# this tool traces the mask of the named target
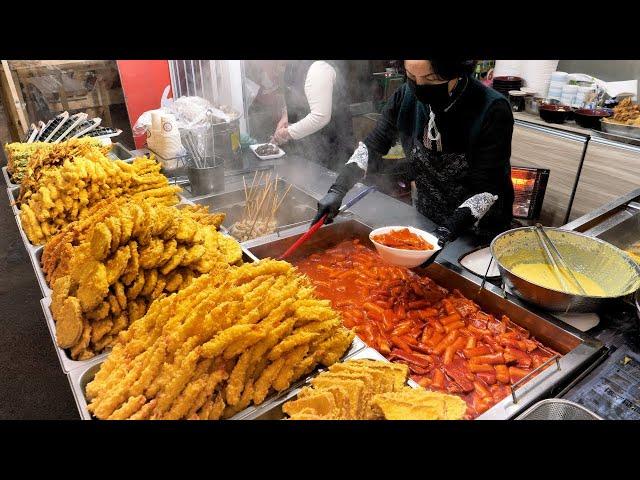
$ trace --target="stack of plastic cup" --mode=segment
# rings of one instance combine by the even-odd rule
[[[173,158],[181,154],[182,150],[182,145],[179,131],[177,127],[175,115],[170,114],[163,114],[161,117],[160,140],[160,145],[156,145],[157,149],[156,151],[163,157],[169,159]]]
[[[577,95],[578,89],[578,85],[571,85],[567,84],[563,86],[562,91],[560,102],[565,105],[573,105],[575,101]]]
[[[547,98],[556,100],[561,101],[564,86],[568,83],[568,72],[560,72],[556,71],[551,74],[550,82],[548,91]]]
[[[151,111],[151,127],[147,133],[147,145],[152,151],[157,151],[158,147],[162,144],[161,135],[161,111]]]
[[[579,86],[577,92],[575,100],[572,106],[579,108],[583,108],[585,105],[589,94],[595,91],[595,88],[592,84],[587,86]]]

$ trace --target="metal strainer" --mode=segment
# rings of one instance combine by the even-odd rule
[[[517,420],[602,420],[602,418],[579,404],[570,401],[559,399],[547,399],[539,402],[531,407],[522,414],[515,419]]]

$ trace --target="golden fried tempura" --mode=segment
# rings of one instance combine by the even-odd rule
[[[214,271],[196,278],[176,293],[161,298],[152,303],[146,314],[117,336],[111,353],[86,390],[90,411],[98,418],[121,418],[130,412],[130,418],[169,419],[215,419],[233,416],[251,404],[259,404],[272,392],[285,389],[300,378],[299,364],[304,362],[307,368],[313,369],[322,355],[314,341],[320,334],[326,339],[341,338],[341,353],[345,353],[353,338],[353,334],[341,326],[338,314],[325,302],[314,298],[306,280],[287,262],[264,260],[259,262]],[[322,328],[308,333],[303,327],[322,323]],[[303,321],[298,310],[302,306],[312,307],[306,313]],[[138,395],[144,395],[145,403],[139,406]],[[298,321],[303,325],[296,329]]]
[[[104,202],[92,209],[89,216],[91,221],[84,219],[68,225],[48,243],[43,254],[43,268],[55,292],[52,307],[53,317],[57,320],[61,306],[67,298],[77,298],[81,307],[80,319],[91,324],[108,318],[113,326],[112,331],[103,331],[105,323],[92,335],[92,347],[97,354],[112,344],[118,332],[145,314],[152,301],[186,287],[192,279],[203,273],[225,269],[241,260],[241,250],[238,244],[234,255],[229,255],[232,249],[218,250],[218,237],[228,238],[216,230],[204,207],[197,210],[198,215],[194,221],[192,211],[154,204],[151,200],[134,201],[120,199],[112,203]],[[77,331],[68,329],[62,337],[65,348],[74,348],[79,341],[86,343],[86,339],[70,336]],[[189,223],[189,234],[180,239],[166,235],[171,230],[176,236],[180,225]],[[59,278],[67,278],[58,288],[54,286]]]
[[[87,218],[94,213],[93,207],[107,198],[114,202],[129,197],[138,203],[147,198],[157,205],[176,205],[179,200],[176,194],[180,187],[169,185],[166,177],[160,173],[160,165],[154,160],[139,158],[128,164],[119,160],[113,161],[105,156],[101,148],[74,140],[43,149],[40,155],[34,153],[33,170],[22,184],[19,198],[20,218],[28,238],[35,245],[44,244],[54,235],[64,230],[69,223]],[[123,225],[119,217],[110,217],[105,224],[111,233],[110,252],[114,253],[118,246],[127,242],[134,227],[134,215],[125,215]]]
[[[311,380],[311,387],[306,387],[298,393],[297,398],[284,404],[282,409],[292,419],[308,419],[312,416],[317,419],[364,420],[380,418],[381,414],[372,405],[373,400],[377,395],[403,390],[410,371],[406,365],[364,359],[362,360],[350,360],[332,365],[327,372],[323,372]]]
[[[372,404],[380,413],[382,417],[388,420],[459,420],[463,418],[467,409],[466,403],[458,396],[406,387],[399,391],[376,395],[372,400]]]

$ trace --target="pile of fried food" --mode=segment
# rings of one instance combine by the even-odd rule
[[[50,144],[40,143],[29,143],[16,142],[12,143],[9,143],[4,146],[7,159],[7,170],[12,181],[17,184],[21,183],[25,176],[29,160],[34,152],[41,146],[51,145]]]
[[[180,208],[159,204],[151,200],[136,201],[120,198],[104,200],[92,208],[84,219],[68,225],[48,242],[43,250],[42,265],[47,281],[53,290],[51,308],[56,325],[57,344],[62,348],[69,348],[72,359],[84,360],[102,352],[114,342],[118,333],[144,314],[154,300],[185,287],[193,278],[213,270],[226,268],[241,261],[242,254],[239,243],[217,231],[225,214],[209,214],[204,206],[187,206]]]
[[[334,247],[296,262],[298,269],[312,278],[319,297],[332,300],[334,306],[342,315],[344,326],[353,329],[366,344],[382,353],[389,361],[408,365],[412,380],[428,389],[461,396],[468,404],[467,418],[476,418],[511,393],[510,385],[530,374],[557,354],[504,315],[497,317],[481,310],[478,305],[455,290],[450,292],[425,275],[421,275],[406,268],[385,264],[374,250],[354,239],[344,241]]]
[[[442,420],[463,418],[466,410],[466,403],[457,396],[411,388],[405,385],[409,372],[407,365],[389,363],[370,359],[357,359],[335,364],[311,380],[311,386],[304,387],[298,394],[296,399],[283,404],[283,411],[293,420]]]
[[[627,97],[620,102],[617,106],[613,108],[613,116],[605,119],[604,121],[606,122],[622,124],[633,126],[640,127],[640,105],[632,102],[631,97]]]
[[[44,153],[46,159],[34,160],[33,174],[28,177],[22,185],[19,200],[21,224],[30,242],[35,245],[44,244],[67,224],[85,218],[95,204],[107,198],[129,197],[138,202],[151,197],[158,204],[172,205],[178,203],[177,186],[169,186],[167,178],[160,173],[161,166],[154,159],[136,158],[131,165],[119,160],[114,161],[106,157],[102,151],[94,148],[80,149],[77,142],[82,140],[75,140],[54,145]]]
[[[56,144],[44,142],[25,143],[17,142],[5,144],[5,151],[7,155],[7,169],[14,183],[22,183],[25,178],[32,181],[37,181],[36,175],[41,168],[58,163],[63,163],[65,159],[88,154],[91,150],[106,155],[111,149],[110,145],[104,146],[100,140],[91,138],[74,139]]]
[[[343,327],[338,313],[330,307],[330,302],[316,299],[308,278],[300,274],[287,261],[263,260],[255,263],[213,271],[194,280],[186,288],[152,303],[148,312],[119,335],[112,351],[86,389],[89,410],[99,419],[211,419],[228,418],[252,404],[260,404],[272,390],[283,391],[302,376],[311,372],[318,364],[329,366],[340,359],[351,343],[354,335]]]

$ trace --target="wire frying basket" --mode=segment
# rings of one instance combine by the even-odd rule
[[[577,403],[561,399],[546,399],[535,404],[518,417],[515,420],[603,420],[599,416]]]

